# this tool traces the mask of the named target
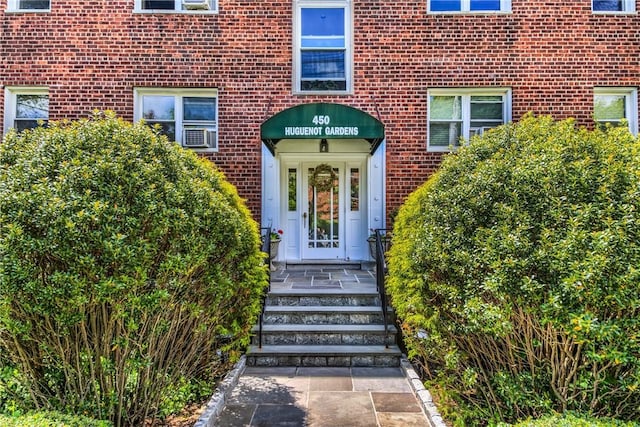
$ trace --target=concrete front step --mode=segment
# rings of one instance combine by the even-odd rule
[[[377,306],[266,306],[264,312],[264,324],[334,324],[338,325],[351,324],[380,324],[384,323],[381,307]]]
[[[387,348],[383,345],[272,345],[263,345],[261,349],[252,344],[247,354],[247,366],[322,366],[343,367],[352,366],[383,367],[400,366],[401,350],[395,345],[391,345]]]
[[[287,324],[263,325],[262,338],[263,345],[375,345],[394,344],[396,340],[397,329],[390,324],[385,335],[385,328],[383,324],[375,325],[371,324],[359,325],[336,325],[330,324],[322,325]],[[259,329],[256,325],[253,330],[253,344],[259,344]]]

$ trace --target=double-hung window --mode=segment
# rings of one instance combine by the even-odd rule
[[[135,0],[135,7],[136,11],[165,12],[217,12],[217,0]]]
[[[592,10],[595,12],[601,12],[605,13],[620,12],[627,13],[635,11],[635,0],[592,0]]]
[[[339,0],[314,1],[306,0],[297,0],[296,5],[296,19],[294,63],[296,68],[294,86],[294,92],[347,92],[351,90],[351,66],[352,62],[351,41],[351,14],[349,1]]]
[[[465,12],[469,13],[496,12],[506,12],[511,11],[511,0],[428,0],[428,11],[432,13],[456,13]]]
[[[506,123],[511,119],[510,102],[510,91],[506,89],[476,89],[472,90],[434,89],[429,91],[428,122],[428,151],[448,151],[452,148],[460,145],[461,138],[468,141],[471,136],[480,134],[489,129]]]
[[[4,128],[6,132],[11,128],[21,131],[34,128],[42,124],[47,124],[49,117],[49,97],[47,88],[7,88],[5,91],[5,119]]]
[[[169,140],[178,142],[185,148],[197,149],[207,151],[217,151],[218,145],[218,123],[217,90],[213,89],[141,89],[136,90],[135,120],[143,119],[150,126],[158,126],[162,134],[166,135]]]
[[[637,89],[622,88],[594,88],[594,118],[597,124],[604,126],[608,124],[615,126],[627,125],[633,134],[638,134]]]
[[[40,12],[45,11],[45,12],[50,10],[50,0],[8,0],[8,6],[7,11],[32,12]]]

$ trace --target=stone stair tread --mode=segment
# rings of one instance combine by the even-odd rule
[[[293,306],[267,305],[265,308],[265,313],[272,313],[285,312],[290,313],[301,312],[310,313],[308,312],[325,313],[378,313],[382,312],[381,306],[303,306],[297,305]]]
[[[281,288],[283,289],[272,289],[269,293],[275,296],[322,296],[331,297],[352,296],[364,295],[365,296],[378,296],[379,292],[374,288],[368,289],[342,288],[335,291],[329,291],[326,289],[313,289],[309,288],[293,289]]]
[[[393,324],[393,310],[388,310],[390,322],[386,327],[383,323],[383,314],[379,294],[374,285],[363,287],[347,287],[340,289],[313,288],[312,286],[296,288],[291,287],[275,288],[270,291],[264,307],[264,322],[262,326],[262,341],[258,336],[260,332],[260,325],[253,326],[252,344],[247,350],[247,363],[252,366],[398,366],[402,353],[396,342],[397,328]],[[262,348],[257,346],[257,342],[263,342]]]
[[[383,345],[263,345],[261,349],[256,345],[251,345],[248,351],[248,355],[254,356],[269,355],[317,355],[321,356],[332,355],[369,355],[374,356],[383,355],[392,356],[401,355],[401,351],[397,345],[390,345],[388,348]]]
[[[263,333],[266,332],[334,332],[338,333],[345,332],[384,332],[384,325],[380,324],[348,324],[344,325],[340,324],[263,324]],[[387,329],[389,334],[395,334],[397,330],[394,325],[389,325]],[[253,327],[254,332],[258,332],[259,328],[257,325]]]
[[[362,261],[333,260],[329,261],[324,259],[320,260],[286,261],[286,270],[299,270],[316,269],[320,268],[334,270],[348,269],[357,270],[362,270]]]

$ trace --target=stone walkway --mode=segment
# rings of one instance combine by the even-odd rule
[[[219,415],[200,425],[227,427],[414,427],[444,426],[427,390],[423,386],[408,362],[404,361],[401,367],[246,367],[242,364],[236,383],[228,388]],[[276,271],[272,272],[272,290],[301,289],[347,289],[352,290],[376,288],[375,273],[371,268],[342,268],[319,266],[309,266],[303,269],[278,267]]]
[[[234,388],[216,424],[225,427],[256,426],[269,427],[275,426],[308,427],[392,427],[431,426],[409,382],[401,368],[381,368],[279,367],[259,368],[247,367]]]

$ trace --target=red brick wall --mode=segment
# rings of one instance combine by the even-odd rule
[[[133,118],[133,87],[211,87],[219,89],[219,152],[209,156],[237,187],[258,219],[260,210],[261,146],[258,127],[263,120],[287,107],[308,102],[335,102],[359,108],[382,119],[387,131],[387,204],[390,212],[437,168],[443,154],[426,152],[427,89],[435,87],[512,87],[512,114],[514,121],[530,110],[559,118],[575,117],[581,125],[591,124],[594,86],[640,86],[640,18],[636,15],[592,15],[590,0],[557,1],[513,0],[510,14],[427,15],[425,1],[400,0],[391,3],[378,0],[354,1],[354,94],[346,96],[292,96],[292,0],[220,0],[219,15],[150,14],[133,13],[133,0],[52,0],[52,13],[4,13],[7,0],[3,0],[0,13],[0,86],[49,86],[51,119],[86,117],[93,109],[111,109],[129,120]],[[0,96],[0,113],[3,117],[4,92]]]

